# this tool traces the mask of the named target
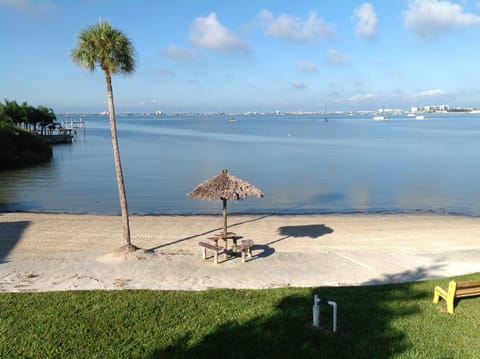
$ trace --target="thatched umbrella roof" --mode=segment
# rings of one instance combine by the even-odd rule
[[[224,169],[216,176],[203,182],[186,195],[191,198],[210,200],[224,200],[222,199],[238,201],[236,200],[242,200],[250,196],[263,197],[264,195],[258,188],[243,180],[228,173],[228,170]]]
[[[248,197],[262,197],[264,196],[263,192],[256,187],[245,181],[228,173],[227,169],[224,169],[216,176],[203,182],[196,187],[186,196],[190,198],[210,200],[223,200],[224,228],[224,233],[227,234],[227,219],[226,200],[242,200]]]

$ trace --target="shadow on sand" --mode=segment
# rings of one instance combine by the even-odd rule
[[[218,227],[211,230],[180,239],[167,243],[163,244],[147,249],[147,251],[152,252],[158,249],[159,249],[180,243],[186,241],[197,238],[206,236],[219,231],[222,230],[222,227]],[[229,229],[233,228],[240,225],[248,223],[262,220],[271,216],[273,215],[265,215],[260,217],[246,220],[244,221],[229,225]]]
[[[249,261],[267,257],[273,255],[275,251],[275,249],[266,245],[260,245],[254,244],[252,247],[253,257],[247,260],[249,260]]]
[[[0,264],[6,262],[6,259],[11,251],[18,243],[23,233],[30,223],[29,221],[19,221],[15,222],[0,222]]]
[[[426,267],[418,267],[412,270],[407,270],[403,272],[391,274],[386,274],[382,278],[374,279],[363,283],[360,285],[379,285],[387,283],[394,283],[415,282],[423,280],[432,278],[432,271],[437,271],[441,269],[445,265],[437,264]]]
[[[283,226],[278,228],[278,232],[282,237],[268,243],[266,244],[270,245],[284,240],[288,238],[298,238],[307,237],[315,239],[327,234],[333,233],[333,229],[323,224],[313,224],[311,225]]]

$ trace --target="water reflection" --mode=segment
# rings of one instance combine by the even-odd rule
[[[118,117],[118,133],[130,211],[134,213],[218,213],[219,203],[189,200],[185,196],[200,180],[211,177],[224,168],[256,185],[265,192],[265,199],[234,203],[230,207],[231,212],[280,213],[297,213],[378,211],[397,212],[452,212],[470,215],[480,215],[480,190],[477,185],[480,179],[480,170],[475,166],[480,140],[480,116],[433,116],[421,122],[398,118],[380,124],[365,117],[342,118],[331,116],[327,125],[313,117],[266,116],[242,117],[232,124],[223,117],[175,118],[140,118]],[[0,211],[13,210],[106,213],[119,213],[118,199],[108,120],[102,117],[90,117],[84,132],[80,131],[74,144],[54,147],[52,162],[35,168],[0,173]]]
[[[53,160],[43,164],[28,168],[4,171],[0,172],[0,211],[11,211],[24,210],[27,208],[37,208],[41,206],[41,200],[34,200],[36,193],[49,192],[49,187],[50,179],[55,177],[55,164]]]

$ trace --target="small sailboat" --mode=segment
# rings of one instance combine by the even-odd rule
[[[383,105],[383,101],[382,100],[382,105],[381,110],[379,109],[376,114],[373,118],[376,121],[383,121],[388,120],[388,116],[387,118],[386,113]]]

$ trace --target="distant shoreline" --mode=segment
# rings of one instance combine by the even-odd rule
[[[328,112],[320,111],[284,111],[272,112],[256,111],[234,112],[165,112],[157,113],[153,112],[141,113],[116,113],[116,117],[124,117],[128,116],[137,117],[176,117],[180,116],[191,117],[226,116],[246,116],[244,117],[261,115],[270,116],[314,116],[337,115],[371,115],[377,113],[379,110],[354,110],[350,111],[332,111]],[[475,108],[469,109],[456,109],[448,111],[418,111],[413,113],[420,114],[430,114],[434,115],[438,114],[442,115],[449,114],[479,114],[480,110]],[[59,113],[58,116],[82,116],[86,117],[101,116],[109,117],[108,113],[102,113]],[[411,113],[411,111],[400,109],[395,109],[390,111],[385,111],[386,113],[399,115]]]

